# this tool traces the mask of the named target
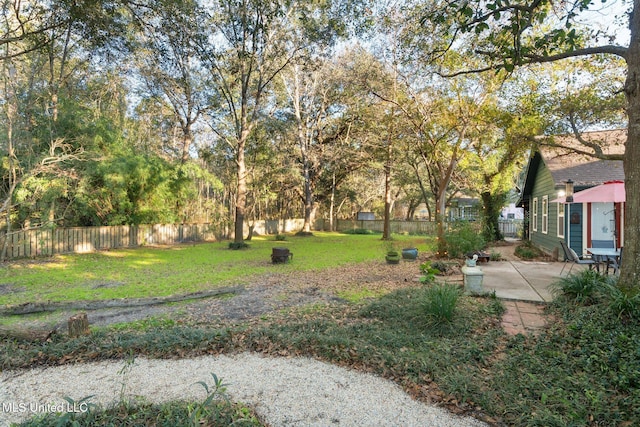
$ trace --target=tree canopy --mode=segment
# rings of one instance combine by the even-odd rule
[[[1,1],[0,56],[2,63],[0,94],[1,201],[4,229],[153,222],[213,221],[241,243],[246,235],[245,222],[258,218],[304,217],[307,231],[315,218],[352,218],[360,210],[374,211],[378,216],[406,218],[422,202],[442,227],[452,198],[468,196],[483,199],[485,229],[495,231],[497,215],[535,134],[575,133],[598,126],[623,127],[634,115],[635,77],[629,73],[640,59],[634,52],[634,25],[630,46],[621,46],[579,22],[582,13],[593,7],[589,1],[555,2],[550,0],[470,2],[461,0],[386,3],[363,0],[290,1],[218,0],[214,2],[149,0],[142,2],[91,0],[20,3]],[[635,165],[628,160],[636,146],[631,126],[625,165],[629,185],[636,183]]]

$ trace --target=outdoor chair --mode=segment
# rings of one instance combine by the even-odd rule
[[[620,248],[620,253],[618,257],[608,257],[606,269],[606,272],[608,275],[609,271],[609,267],[613,268],[613,274],[618,274],[619,272],[622,261],[623,251],[623,247]]]
[[[597,262],[592,259],[584,259],[578,256],[574,250],[569,247],[566,242],[560,241],[564,254],[565,259],[565,263],[560,273],[560,277],[561,276],[568,262],[572,264],[567,274],[569,275],[572,269],[575,264],[585,265],[589,265],[590,271]]]

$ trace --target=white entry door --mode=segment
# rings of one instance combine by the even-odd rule
[[[591,240],[603,240],[614,241],[615,231],[615,224],[614,203],[591,203]]]

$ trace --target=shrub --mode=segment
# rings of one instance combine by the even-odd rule
[[[275,236],[275,240],[278,241],[285,241],[286,239],[286,235],[282,234],[276,234]]]
[[[347,234],[358,234],[363,235],[376,234],[371,230],[370,230],[362,228],[354,228],[356,229],[346,230],[342,233]]]
[[[445,233],[445,239],[447,252],[450,258],[461,258],[467,253],[477,251],[482,249],[487,245],[482,235],[472,227],[471,223],[467,222],[462,222],[452,226],[449,232]]]
[[[249,247],[249,245],[245,242],[230,242],[228,247],[232,250],[236,250],[245,249]]]
[[[640,319],[640,290],[636,288],[620,288],[612,283],[608,283],[604,290],[607,300],[607,304],[612,313],[619,318],[624,317],[635,319]]]
[[[442,261],[437,261],[437,260],[430,263],[430,268],[438,270],[439,273],[447,273],[450,269],[450,265]],[[422,272],[423,267],[426,263],[420,266]]]
[[[424,304],[424,309],[427,316],[436,324],[451,323],[454,317],[458,300],[460,296],[460,290],[458,286],[449,284],[443,284],[441,285],[436,285],[427,290],[426,297]]]
[[[532,245],[531,241],[526,241],[516,247],[514,251],[515,255],[522,259],[528,260],[540,257],[544,255],[539,249]]]
[[[591,304],[595,302],[608,283],[608,279],[593,270],[585,270],[577,274],[569,275],[552,284],[552,293],[556,296],[561,296],[574,301],[580,304]]]

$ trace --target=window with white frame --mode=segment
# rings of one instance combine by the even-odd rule
[[[563,238],[565,235],[565,213],[566,205],[562,203],[558,203],[557,214],[557,237]]]
[[[542,201],[542,233],[547,235],[548,231],[548,196],[543,196]]]
[[[532,202],[531,221],[532,227],[532,231],[537,232],[538,230],[538,198],[534,198]]]

